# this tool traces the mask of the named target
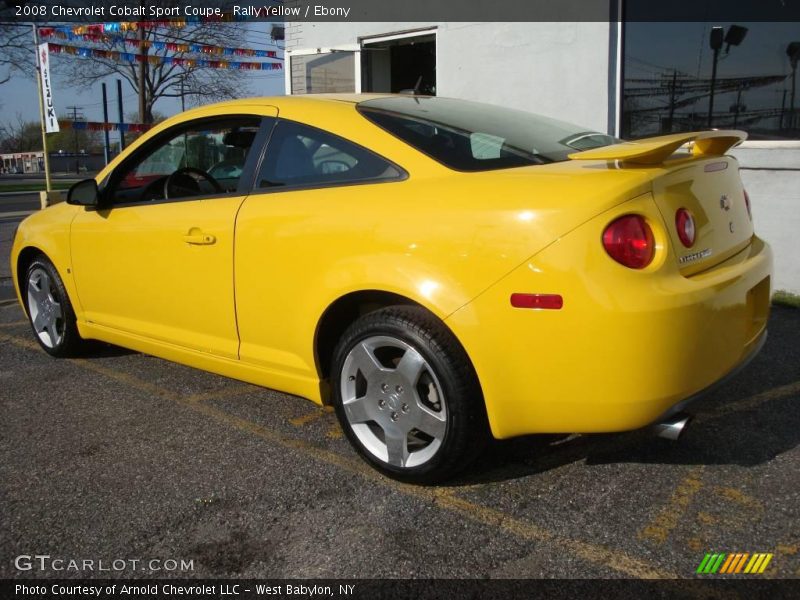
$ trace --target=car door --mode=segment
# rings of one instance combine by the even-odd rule
[[[310,383],[317,377],[311,347],[318,314],[312,308],[323,291],[318,284],[321,266],[340,262],[343,270],[352,256],[363,255],[370,219],[369,208],[386,190],[387,183],[403,181],[407,175],[401,168],[367,149],[329,132],[293,121],[279,119],[273,130],[263,159],[256,174],[253,193],[245,201],[237,218],[235,264],[237,317],[241,339],[240,360]],[[312,394],[301,387],[294,387],[294,393]]]
[[[258,115],[228,115],[188,121],[164,131],[142,146],[116,168],[101,188],[101,206],[81,211],[71,225],[72,262],[78,295],[86,319],[93,324],[158,341],[229,358],[238,358],[238,338],[234,302],[233,275],[234,220],[251,184],[251,172],[275,119]],[[209,172],[218,174],[218,181]]]

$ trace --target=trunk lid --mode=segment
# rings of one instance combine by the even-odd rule
[[[744,189],[739,174],[737,161],[729,156],[703,160],[680,161],[683,165],[670,168],[662,175],[653,180],[653,193],[655,201],[663,217],[681,273],[685,275],[691,275],[715,266],[747,247],[753,235],[753,225],[746,205]],[[676,223],[676,213],[681,208],[688,210],[694,218],[696,235],[694,244],[687,248],[681,241]]]
[[[655,201],[663,217],[681,273],[688,276],[713,267],[747,247],[753,235],[753,228],[736,159],[725,154],[730,148],[747,138],[745,132],[734,130],[712,130],[673,134],[620,143],[576,153],[569,156],[572,160],[596,160],[615,161],[619,168],[639,169],[643,167],[657,168],[653,176],[653,193]],[[688,249],[681,241],[676,224],[676,214],[680,208],[688,210],[694,218],[696,235],[694,243]],[[673,154],[689,143],[691,144],[690,153]]]

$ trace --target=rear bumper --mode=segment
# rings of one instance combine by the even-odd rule
[[[704,389],[675,404],[659,417],[653,421],[655,424],[666,420],[673,416],[690,408],[691,405],[707,396],[733,379],[743,370],[747,367],[754,358],[759,354],[767,340],[768,332],[765,328],[764,330],[750,350],[747,356],[727,374]]]
[[[530,433],[605,432],[629,430],[649,425],[664,415],[680,409],[681,405],[744,365],[763,345],[769,311],[772,258],[769,246],[755,236],[749,247],[708,271],[689,277],[681,276],[666,244],[649,268],[635,272],[616,264],[595,248],[607,216],[596,225],[590,222],[558,241],[446,320],[464,345],[479,375],[493,434],[500,439]],[[558,293],[565,299],[562,310],[528,310],[511,308],[509,298],[513,292]],[[640,212],[652,210],[644,203]]]

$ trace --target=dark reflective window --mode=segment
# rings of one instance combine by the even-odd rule
[[[795,83],[798,60],[800,56],[800,22],[683,23],[626,22],[624,28],[622,138],[633,138],[710,128],[735,128],[747,131],[751,139],[800,139],[800,102]]]
[[[357,108],[363,116],[415,148],[452,169],[463,171],[484,171],[540,164],[566,160],[570,153],[611,144],[615,141],[612,137],[568,123],[521,111],[484,104],[449,98],[400,95],[361,102]]]
[[[258,188],[297,186],[318,186],[398,179],[403,178],[403,173],[389,162],[366,149],[325,131],[290,121],[280,120],[273,131],[257,183]]]

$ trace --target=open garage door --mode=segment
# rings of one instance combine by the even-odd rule
[[[420,94],[429,95],[436,95],[436,30],[428,30],[407,32],[365,38],[361,39],[363,83],[363,90],[367,92],[408,93],[414,91]]]

